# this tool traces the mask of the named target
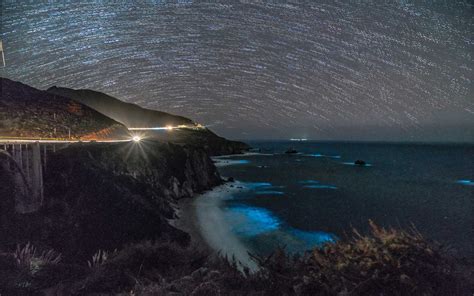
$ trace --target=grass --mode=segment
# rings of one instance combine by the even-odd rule
[[[22,247],[18,244],[14,253],[13,254],[13,258],[15,259],[16,263],[19,268],[24,269],[33,274],[37,272],[42,266],[47,265],[58,264],[61,260],[61,255],[53,250],[49,250],[38,253],[36,248],[29,242]]]
[[[13,276],[14,288],[38,292],[47,287],[51,290],[59,287],[67,295],[84,295],[98,293],[125,295],[273,295],[471,295],[474,290],[472,267],[466,269],[457,261],[447,254],[441,246],[424,238],[415,228],[404,230],[380,227],[370,221],[371,232],[364,236],[354,229],[352,237],[307,252],[301,255],[291,255],[282,248],[265,257],[252,255],[260,269],[252,274],[247,270],[241,272],[235,259],[213,256],[191,247],[185,247],[170,241],[146,241],[126,246],[116,252],[98,251],[86,266],[61,265],[55,251],[37,254],[34,247],[29,244],[8,255],[18,263],[10,266],[9,275],[21,274],[17,271],[27,266],[36,258],[42,258],[44,265],[41,272],[30,274],[26,281],[23,276]]]

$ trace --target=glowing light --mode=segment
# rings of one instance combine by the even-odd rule
[[[466,185],[469,186],[474,186],[474,182],[471,180],[467,180],[468,179],[464,180],[458,180],[457,183],[460,184]]]
[[[307,141],[307,138],[291,138],[290,141]]]
[[[292,228],[291,233],[298,238],[301,239],[307,243],[307,248],[312,248],[316,246],[321,246],[327,243],[331,243],[335,242],[338,238],[335,235],[321,231],[305,231],[297,229],[293,229]]]
[[[141,137],[137,136],[133,136],[132,140],[135,142],[140,142],[141,141]]]
[[[282,222],[269,211],[263,208],[255,207],[251,207],[243,205],[237,205],[229,208],[229,212],[226,212],[227,219],[233,220],[233,229],[234,233],[235,233],[249,237],[263,234],[264,233],[273,231],[278,230]]]
[[[133,131],[137,131],[156,130],[164,130],[183,129],[191,129],[195,130],[200,129],[204,129],[205,127],[206,126],[198,125],[176,125],[178,126],[166,125],[168,126],[158,127],[129,127],[128,130]]]
[[[315,189],[337,189],[337,187],[332,185],[324,185],[320,184],[322,185],[309,185],[303,186],[304,188]]]
[[[366,164],[362,166],[354,163],[355,162],[343,162],[342,164],[351,166],[364,167],[370,167],[374,165],[367,163]]]
[[[280,191],[275,191],[270,190],[266,191],[258,191],[254,194],[259,195],[284,195],[284,192]]]

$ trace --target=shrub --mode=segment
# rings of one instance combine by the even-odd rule
[[[325,247],[311,251],[300,257],[292,257],[281,249],[266,257],[253,256],[262,269],[254,276],[259,278],[262,285],[270,288],[273,295],[422,295],[441,295],[458,294],[467,289],[469,284],[464,282],[458,275],[452,262],[441,247],[435,243],[427,241],[414,227],[406,231],[391,228],[387,229],[382,228],[369,221],[371,229],[370,235],[362,235],[354,229],[354,236],[348,240],[326,245]]]

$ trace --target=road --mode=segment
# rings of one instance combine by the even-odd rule
[[[29,139],[23,138],[25,139],[13,138],[0,138],[0,144],[29,144],[34,143],[51,144],[55,144],[78,143],[89,143],[93,142],[104,143],[112,143],[125,142],[129,142],[133,141],[133,139],[121,140],[77,140],[43,139]]]
[[[0,144],[28,144],[33,143],[54,144],[77,143],[88,143],[93,142],[106,143],[129,142],[133,141],[137,142],[141,140],[140,136],[135,135],[135,136],[132,135],[130,139],[120,140],[73,140],[61,138],[32,138],[10,137],[0,137]],[[176,126],[154,127],[131,127],[127,129],[130,131],[138,131],[161,130],[167,130],[169,131],[179,129],[192,129],[196,130],[201,129],[205,129],[205,126],[198,124],[196,125],[180,125]]]
[[[172,126],[170,125],[162,127],[129,127],[128,130],[131,131],[138,131],[157,130],[167,130],[169,131],[177,129],[190,129],[194,130],[205,129],[205,126],[204,126],[200,124],[195,124],[197,125],[182,125]]]

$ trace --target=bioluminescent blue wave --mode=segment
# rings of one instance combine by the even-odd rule
[[[324,155],[317,153],[313,153],[315,154],[306,154],[306,156],[317,157],[324,157]]]
[[[305,231],[293,228],[289,232],[297,238],[303,240],[308,249],[310,249],[316,246],[321,246],[327,243],[331,243],[335,242],[338,238],[334,235],[326,232],[318,231]]]
[[[251,162],[248,160],[233,160],[231,161],[235,164],[247,164]]]
[[[356,164],[353,162],[344,162],[341,164],[353,166],[364,167],[370,167],[374,165],[367,163],[366,163],[363,165]]]
[[[460,184],[470,186],[474,186],[474,181],[465,179],[466,180],[458,180],[457,183]]]
[[[305,154],[305,156],[312,157],[318,157],[333,158],[338,159],[342,157],[339,155],[326,155],[318,153],[313,153],[311,154]]]
[[[227,218],[231,220],[232,229],[236,234],[244,236],[254,236],[279,229],[281,224],[280,220],[276,217],[269,211],[263,208],[253,207],[241,205],[229,207],[226,213]]]
[[[303,186],[303,188],[316,189],[337,189],[337,187],[332,185],[326,185],[320,184],[318,185],[309,185]]]
[[[284,192],[278,191],[273,191],[270,190],[266,191],[258,191],[254,194],[261,195],[284,195]]]
[[[263,208],[241,205],[229,207],[226,212],[226,217],[231,220],[232,230],[234,233],[243,237],[255,237],[261,235],[275,235],[276,231],[281,231],[291,235],[292,239],[284,240],[283,241],[287,246],[290,251],[302,251],[323,245],[329,243],[335,242],[338,238],[333,234],[321,231],[305,231],[283,225],[280,219],[274,216],[270,211]]]
[[[251,162],[249,160],[237,159],[216,158],[215,158],[214,161],[216,167],[230,166],[237,165],[247,164]]]
[[[262,187],[271,187],[272,185],[271,183],[267,182],[248,182],[250,183],[245,183],[246,187],[251,188],[249,189],[254,189]]]

